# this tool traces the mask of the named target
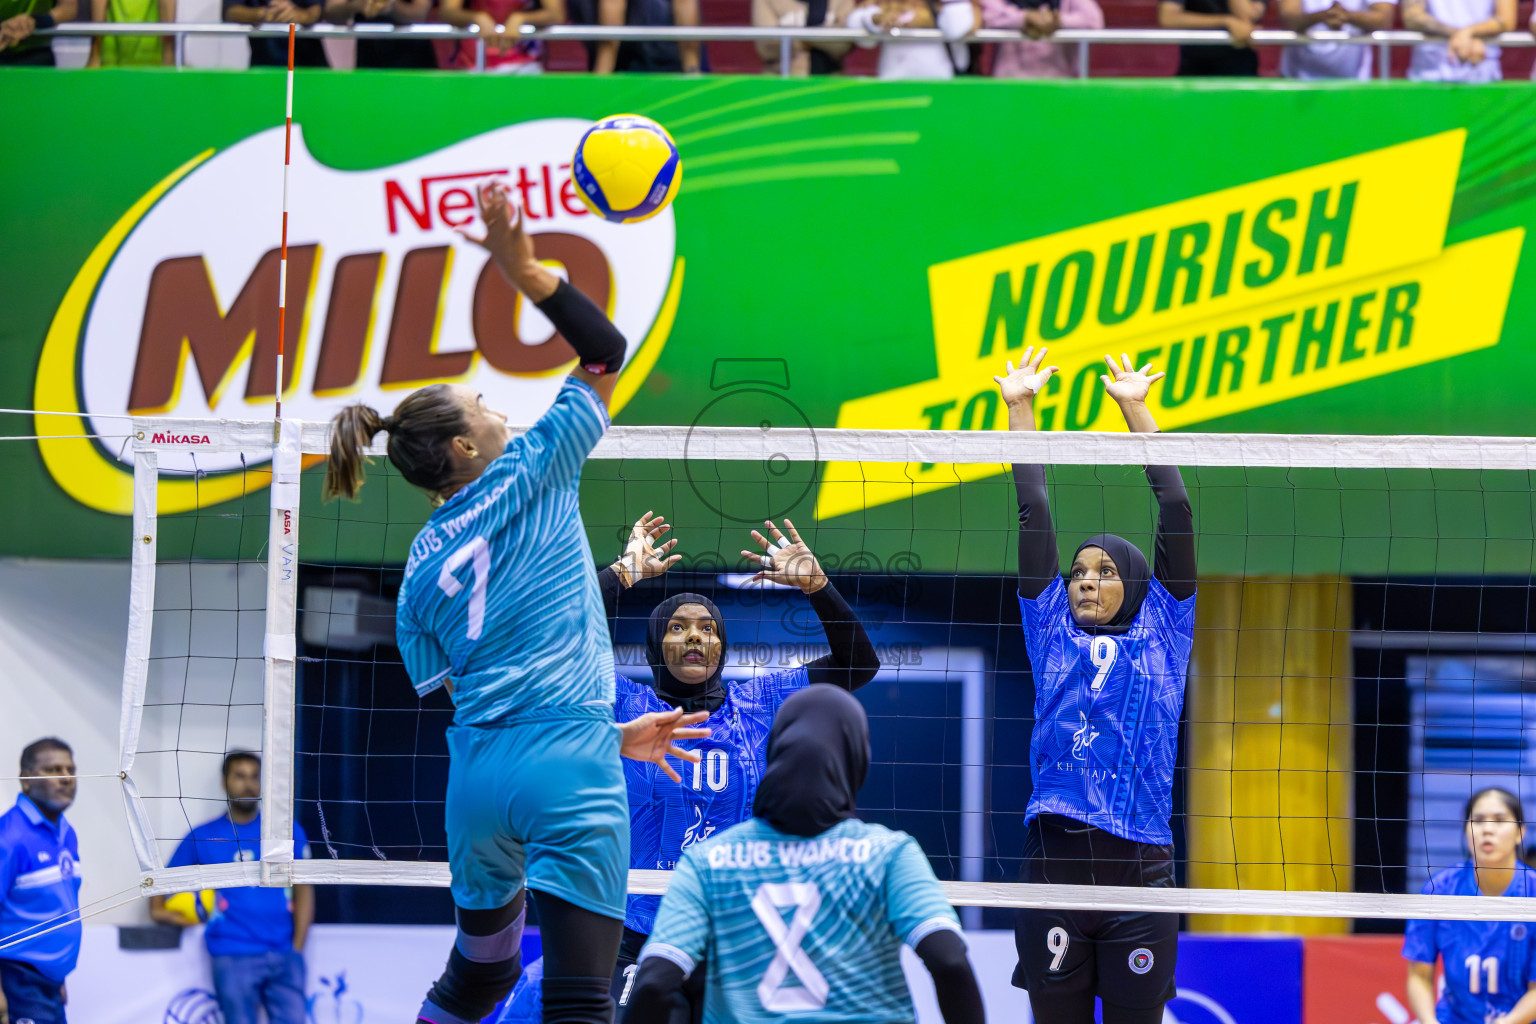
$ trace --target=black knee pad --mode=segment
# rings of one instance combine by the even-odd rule
[[[610,977],[562,977],[552,978],[546,975],[542,987],[544,1024],[611,1024],[614,1016],[614,1001],[610,994]]]
[[[512,990],[521,973],[520,952],[509,958],[494,962],[478,962],[465,957],[456,946],[450,953],[446,969],[430,991],[419,1017],[437,1024],[449,1024],[448,1020],[439,1023],[431,1011],[442,1011],[453,1019],[471,1022],[481,1022]]]

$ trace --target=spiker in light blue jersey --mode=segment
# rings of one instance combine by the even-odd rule
[[[638,115],[624,114],[602,118],[584,133],[572,158],[572,174],[579,197],[591,212],[613,223],[632,223],[648,219],[665,209],[675,197],[682,177],[677,147],[667,131],[654,121]]]

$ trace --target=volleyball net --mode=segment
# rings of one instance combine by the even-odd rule
[[[870,715],[874,764],[859,799],[860,814],[918,838],[956,904],[987,907],[1055,906],[1241,916],[1258,931],[1268,918],[1529,918],[1519,899],[1417,895],[1428,877],[1465,859],[1464,802],[1487,785],[1536,797],[1531,591],[1536,443],[1514,438],[812,430],[764,407],[758,427],[613,427],[583,473],[582,511],[598,570],[620,557],[642,513],[664,514],[683,560],[621,593],[611,621],[618,672],[647,681],[646,623],[652,607],[671,593],[702,592],[719,605],[728,637],[726,683],[802,665],[829,650],[805,594],[753,581],[751,529],[789,518],[869,633],[880,670],[857,694]],[[244,884],[448,885],[443,810],[451,704],[443,691],[416,697],[394,644],[394,604],[407,552],[431,506],[378,457],[358,504],[320,502],[320,462],[328,449],[328,424],[286,420],[274,451],[271,423],[137,419],[134,423],[133,603],[125,668],[121,767],[135,853],[149,894]],[[1184,698],[1171,810],[1178,887],[1154,889],[1019,884],[1035,699],[1017,602],[1014,462],[1045,464],[1064,565],[1084,537],[1116,532],[1150,553],[1156,509],[1142,466],[1181,466],[1195,515],[1199,576],[1194,647]],[[223,813],[222,758],[236,748],[262,755],[261,860],[206,867],[165,866],[188,830]],[[731,765],[708,757],[684,777],[700,793],[732,786]],[[632,892],[664,892],[667,871],[633,871]],[[293,823],[308,834],[310,857],[294,858]]]

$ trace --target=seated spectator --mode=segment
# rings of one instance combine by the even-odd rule
[[[1401,9],[1405,29],[1447,38],[1445,43],[1423,43],[1414,47],[1408,73],[1411,80],[1481,83],[1501,80],[1500,48],[1483,41],[1515,28],[1517,20],[1517,0],[1402,0]]]
[[[210,955],[215,993],[225,1024],[258,1024],[263,1007],[268,1024],[307,1024],[306,971],[302,952],[314,914],[313,886],[297,884],[287,891],[272,887],[248,886],[217,890],[216,906],[203,935]],[[167,866],[176,867],[261,861],[260,760],[254,753],[235,751],[224,758],[223,784],[228,800],[226,814],[193,829],[178,846]],[[168,908],[165,896],[152,896],[149,915],[158,923],[186,926],[191,923]],[[294,858],[307,858],[310,853],[303,828],[294,823]]]
[[[853,6],[852,0],[752,0],[752,23],[757,28],[802,27],[809,26],[835,28],[844,26]],[[840,72],[846,55],[853,44],[840,42],[814,43],[794,41],[791,50],[790,75],[795,76],[820,75]],[[755,45],[759,55],[763,59],[765,73],[778,74],[780,70],[780,40],[758,40]]]
[[[1343,31],[1352,36],[1392,29],[1397,0],[1279,0],[1279,17],[1282,27],[1300,33],[1314,33],[1320,30]],[[1281,59],[1281,74],[1287,78],[1304,79],[1353,78],[1368,81],[1372,76],[1372,47],[1331,42],[1318,42],[1303,46],[1284,46]]]
[[[489,35],[485,44],[485,71],[507,74],[537,74],[543,71],[544,48],[541,41],[534,39],[517,39],[517,33],[522,25],[541,26],[560,24],[566,21],[565,0],[441,0],[440,15],[443,21],[458,27],[478,26],[481,33]],[[476,67],[476,40],[457,40],[438,44],[439,63],[442,68],[467,70]],[[495,36],[499,26],[506,34]]]
[[[295,24],[301,27],[310,26],[319,21],[324,11],[323,0],[222,0],[224,21],[251,25],[274,24]],[[288,46],[286,37],[250,38],[251,66],[286,67]],[[309,67],[329,67],[321,41],[301,33],[294,43],[294,66]]]
[[[967,46],[957,41],[970,34],[979,24],[975,6],[969,0],[879,0],[856,8],[848,17],[848,28],[878,36],[900,28],[938,28],[948,42],[901,43],[882,46],[878,62],[878,76],[882,79],[949,79],[968,68],[970,54]],[[857,44],[866,48],[878,45],[878,39]]]
[[[395,26],[417,24],[426,21],[431,12],[432,0],[326,0],[324,14],[326,20],[335,24],[377,24]],[[364,36],[356,39],[356,64],[357,68],[392,69],[437,69],[438,62],[431,42],[424,39],[377,39]]]
[[[607,41],[588,45],[590,69],[601,74],[616,71],[697,73],[706,69],[707,58],[702,46],[696,42],[677,43],[660,41],[626,42]],[[591,25],[594,12],[597,24],[605,26],[628,25],[694,27],[702,25],[699,0],[596,0],[596,12],[592,11],[590,2],[580,2],[573,9],[573,22]]]
[[[87,67],[175,65],[175,36],[94,36],[92,40]],[[151,22],[170,23],[176,20],[176,0],[92,0],[92,18],[97,22],[147,23]]]
[[[1101,29],[1105,27],[1104,13],[1095,0],[1060,0],[1060,11],[1050,2],[1018,3],[1013,0],[981,0],[982,21],[983,27],[1020,31],[1031,41],[999,44],[994,57],[993,76],[1001,78],[1050,78],[1075,77],[1075,47],[1048,41],[1059,28],[1078,29]]]
[[[0,0],[0,65],[26,65],[53,66],[55,62],[50,39],[34,35],[36,29],[54,27],[56,23],[74,20],[78,13],[78,0],[10,0]]]
[[[1158,7],[1158,25],[1164,29],[1225,30],[1232,36],[1230,44],[1180,46],[1180,60],[1176,75],[1181,76],[1257,76],[1259,59],[1249,44],[1253,29],[1263,17],[1265,6],[1264,0],[1160,0]]]

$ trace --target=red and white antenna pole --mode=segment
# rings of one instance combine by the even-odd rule
[[[284,365],[286,330],[286,290],[289,178],[291,159],[291,143],[296,25],[290,22],[288,38],[285,113],[285,134],[283,180],[281,241],[279,271],[279,331],[276,367],[276,398],[273,443],[278,444],[280,437],[282,392],[284,385]]]

